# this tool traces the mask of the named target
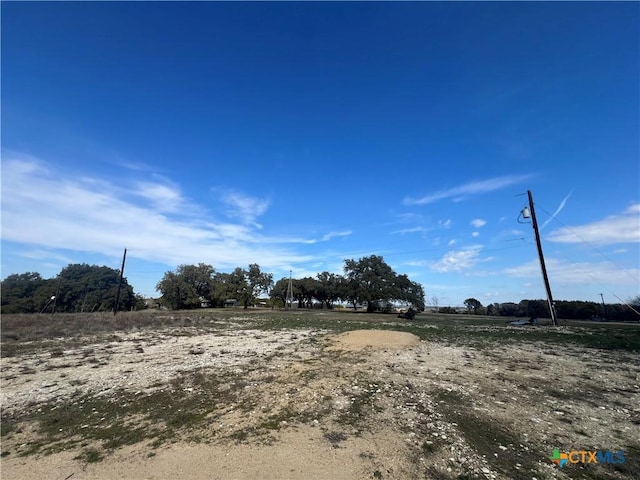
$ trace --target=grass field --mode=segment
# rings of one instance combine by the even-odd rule
[[[107,314],[6,315],[2,316],[2,462],[9,469],[17,459],[37,459],[64,451],[75,451],[76,461],[85,465],[108,462],[125,445],[142,445],[150,462],[158,450],[182,442],[206,445],[253,444],[281,448],[289,431],[318,431],[317,442],[353,453],[364,478],[592,478],[636,478],[640,471],[640,325],[565,321],[562,326],[512,327],[501,317],[421,314],[412,322],[389,315],[324,310],[202,310],[181,312],[153,311]],[[333,335],[353,330],[390,330],[408,332],[420,338],[419,346],[404,349],[382,348],[344,352],[330,348]],[[562,450],[625,450],[626,462],[614,465],[571,465],[560,470],[548,460],[555,448]],[[402,458],[391,469],[389,458]],[[389,443],[378,441],[383,434]]]

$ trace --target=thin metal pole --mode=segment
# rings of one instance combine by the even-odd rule
[[[120,296],[121,286],[122,283],[125,264],[127,250],[125,247],[123,257],[122,266],[120,272],[120,276],[119,281],[116,298],[114,310],[114,317],[116,314],[118,309]]]
[[[532,223],[535,235],[541,268],[547,296],[548,305],[552,321],[552,325],[557,326],[558,322],[556,315],[552,294],[548,278],[542,249],[534,206],[532,194],[530,190],[527,190],[532,221]]]

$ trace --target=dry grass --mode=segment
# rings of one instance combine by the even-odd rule
[[[420,314],[415,321],[403,321],[391,316],[331,311],[286,311],[201,310],[190,312],[137,312],[117,314],[6,315],[2,317],[2,361],[28,359],[33,362],[3,373],[3,386],[33,377],[54,374],[75,389],[76,394],[8,410],[3,402],[2,424],[3,456],[47,454],[73,448],[84,463],[99,462],[121,446],[145,442],[153,447],[177,441],[259,443],[276,443],[280,431],[298,426],[318,426],[333,448],[346,448],[351,439],[385,428],[407,438],[405,457],[427,478],[485,478],[484,468],[497,478],[568,478],[547,461],[553,449],[598,448],[627,449],[628,462],[614,467],[599,466],[579,471],[580,478],[633,478],[640,469],[640,445],[631,434],[640,422],[636,388],[640,380],[640,328],[636,325],[579,324],[560,327],[509,327],[503,319]],[[175,339],[186,342],[183,355],[216,362],[217,367],[190,368],[142,388],[115,388],[106,393],[91,390],[89,379],[66,377],[80,363],[107,373],[117,355],[125,355],[128,372],[134,372],[156,345]],[[324,335],[308,335],[308,331],[339,332],[366,328],[399,330],[413,333],[429,343],[405,352],[384,351],[375,355],[329,351]],[[267,355],[238,354],[233,341],[248,337],[272,348]],[[214,352],[202,340],[211,336],[230,339]],[[285,343],[273,335],[277,332],[291,332]],[[372,477],[383,478],[385,471],[376,468]]]

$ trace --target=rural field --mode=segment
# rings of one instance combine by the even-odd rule
[[[508,326],[504,317],[422,314],[411,322],[389,315],[319,310],[295,311],[224,309],[191,311],[151,311],[117,314],[2,315],[1,366],[2,436],[1,479],[11,479],[367,479],[635,479],[640,477],[640,324],[566,323],[559,327]],[[624,451],[624,463],[570,463],[560,468],[549,459],[556,451]]]

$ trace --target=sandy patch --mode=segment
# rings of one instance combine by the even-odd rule
[[[310,480],[371,478],[371,471],[384,471],[385,476],[398,475],[402,478],[411,477],[415,472],[407,470],[402,441],[392,432],[375,436],[368,433],[360,437],[349,436],[338,445],[330,443],[323,435],[322,430],[316,427],[301,427],[282,432],[275,443],[268,445],[245,444],[209,445],[180,443],[158,449],[145,449],[138,446],[123,448],[109,457],[108,461],[86,464],[74,459],[74,454],[66,452],[36,458],[4,460],[2,466],[2,479],[80,479],[89,480],[132,479],[161,480],[171,478],[180,478],[193,480],[298,479]]]
[[[328,350],[346,350],[355,351],[367,348],[406,348],[415,346],[420,343],[420,338],[413,334],[406,332],[383,330],[354,330],[330,338],[336,343],[328,348]]]

